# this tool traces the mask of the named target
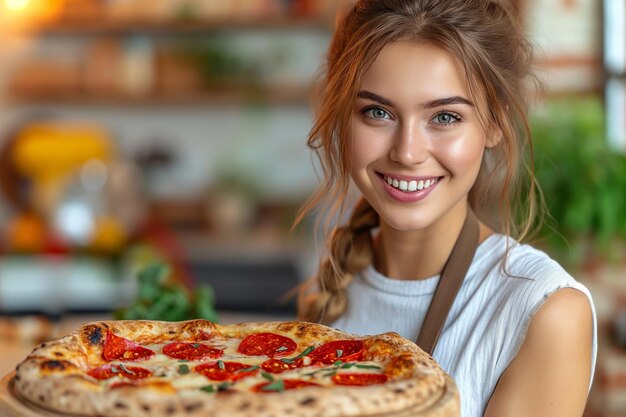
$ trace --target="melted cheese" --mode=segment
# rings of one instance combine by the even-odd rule
[[[150,359],[136,361],[112,361],[111,364],[122,364],[127,367],[141,367],[152,371],[152,376],[141,381],[157,380],[163,382],[168,381],[178,392],[196,390],[209,386],[217,387],[221,385],[229,385],[229,389],[239,391],[248,391],[258,384],[270,382],[268,374],[260,368],[257,374],[245,377],[237,381],[232,385],[226,381],[214,381],[201,374],[194,372],[194,368],[200,364],[215,363],[219,360],[225,362],[233,361],[251,366],[260,366],[264,361],[268,360],[268,356],[248,356],[237,352],[240,340],[227,338],[215,337],[209,341],[199,342],[192,342],[205,344],[224,350],[223,355],[218,359],[208,359],[197,361],[178,360],[161,353],[166,343],[160,344],[141,345],[156,353]],[[274,381],[286,379],[295,379],[307,381],[326,386],[334,385],[330,376],[336,373],[366,373],[381,374],[385,368],[385,363],[366,361],[358,361],[359,367],[352,365],[346,365],[340,361],[333,365],[316,365],[290,370],[277,374],[270,374]],[[120,376],[101,381],[105,388],[120,382],[133,382]],[[305,350],[306,346],[301,346],[287,358],[294,358]],[[305,357],[305,365],[310,364],[310,358]],[[366,365],[371,368],[361,368]]]

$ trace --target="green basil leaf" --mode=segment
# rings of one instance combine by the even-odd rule
[[[261,388],[262,391],[270,391],[281,392],[285,390],[284,380],[278,380],[276,381],[271,383]]]

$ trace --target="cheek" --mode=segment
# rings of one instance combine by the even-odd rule
[[[481,135],[470,135],[451,142],[448,146],[440,150],[440,159],[449,162],[447,165],[451,172],[458,174],[456,175],[478,172],[481,164],[485,145],[485,138]]]
[[[361,123],[353,123],[350,131],[348,143],[348,152],[350,159],[353,173],[357,173],[385,154],[385,142],[382,137],[370,128]]]

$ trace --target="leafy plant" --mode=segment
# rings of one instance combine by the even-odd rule
[[[581,99],[565,101],[552,101],[545,104],[530,120],[535,146],[535,173],[543,191],[552,221],[548,221],[543,230],[550,248],[554,255],[567,264],[578,266],[593,259],[610,260],[623,256],[621,245],[626,239],[626,156],[610,148],[604,134],[602,105],[599,99]]]
[[[139,320],[144,319],[149,320],[180,321],[201,318],[214,322],[218,322],[218,316],[214,306],[215,298],[213,290],[210,286],[200,286],[190,295],[186,289],[180,283],[172,283],[167,280],[171,273],[171,269],[165,263],[151,263],[138,273],[139,288],[136,298],[129,307],[114,312],[115,319]]]

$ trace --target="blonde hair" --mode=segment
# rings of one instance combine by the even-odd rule
[[[315,121],[308,138],[308,146],[314,150],[320,161],[324,178],[319,188],[301,208],[296,224],[321,203],[326,203],[329,218],[343,215],[350,183],[350,170],[346,140],[350,118],[361,79],[385,45],[400,41],[433,43],[453,54],[463,66],[467,77],[471,98],[476,104],[477,115],[485,132],[495,131],[500,134],[496,145],[485,150],[480,172],[468,196],[469,204],[480,220],[495,230],[522,239],[532,231],[540,206],[532,168],[533,154],[527,118],[527,84],[531,77],[532,50],[510,8],[501,0],[360,0],[350,9],[337,27],[329,48],[325,70],[316,102]],[[347,306],[346,289],[353,276],[372,262],[371,229],[378,224],[378,215],[364,199],[355,208],[348,225],[335,228],[328,240],[328,258],[322,261],[318,274],[308,284],[320,287],[311,294],[305,288],[299,297],[298,317],[303,320],[330,323],[342,315]]]

